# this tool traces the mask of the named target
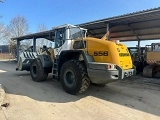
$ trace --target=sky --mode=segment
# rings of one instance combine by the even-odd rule
[[[39,24],[44,24],[48,29],[52,29],[52,27],[61,25],[66,24],[79,24],[96,20],[111,17],[125,14],[153,8],[160,7],[160,0],[130,0],[4,0],[4,3],[0,3],[0,15],[2,15],[2,18],[0,18],[0,22],[5,24],[5,25],[9,24],[10,20],[15,17],[18,16],[24,16],[28,22],[29,26],[29,32],[33,33],[36,32]],[[128,46],[133,45],[131,42],[126,44],[128,44]],[[146,44],[146,41],[143,43]]]

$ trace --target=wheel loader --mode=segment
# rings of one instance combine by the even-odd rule
[[[68,24],[54,28],[53,27],[54,35],[54,39],[55,47],[53,48],[45,49],[44,53],[30,52],[26,51],[21,54],[20,57],[17,68],[17,70],[26,70],[30,71],[31,78],[35,81],[38,82],[46,80],[49,73],[53,73],[53,79],[58,80],[61,82],[63,88],[67,93],[76,95],[74,94],[82,93],[87,90],[91,83],[98,84],[105,84],[119,80],[124,79],[131,76],[135,74],[135,68],[132,62],[130,54],[127,48],[124,44],[117,42],[106,40],[106,35],[100,39],[92,37],[87,37],[87,29],[72,25]]]
[[[143,76],[146,77],[151,78],[155,77],[156,73],[160,72],[160,43],[153,43],[150,45],[146,45],[146,52],[147,50],[146,55],[146,59],[147,65],[144,67],[143,72]]]

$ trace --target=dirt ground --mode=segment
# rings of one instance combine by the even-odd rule
[[[0,107],[0,120],[98,120],[139,120],[160,120],[160,78],[152,79],[144,78],[140,76],[135,76],[122,81],[115,82],[109,84],[104,87],[99,87],[91,85],[89,89],[84,93],[76,96],[67,94],[62,88],[60,82],[54,81],[51,75],[49,77],[46,81],[39,83],[32,81],[29,72],[25,71],[15,71],[16,66],[15,62],[8,61],[10,62],[0,61],[0,83],[4,86],[6,93],[4,103],[9,103],[9,107]]]

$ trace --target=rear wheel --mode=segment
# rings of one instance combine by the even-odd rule
[[[31,76],[34,81],[39,82],[46,80],[48,76],[48,73],[45,71],[39,58],[37,58],[31,63],[30,68],[30,72]]]
[[[148,65],[144,67],[143,71],[143,75],[144,77],[153,78],[155,75],[155,70],[154,72],[155,65]]]
[[[75,94],[82,93],[87,90],[90,84],[90,81],[87,75],[87,73],[84,65],[80,62],[76,60],[70,60],[63,64],[62,69],[61,67],[60,77],[61,83],[63,87],[63,88],[67,93],[71,94]]]

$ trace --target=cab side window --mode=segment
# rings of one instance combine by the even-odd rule
[[[65,28],[59,28],[61,29],[57,29],[55,32],[55,41],[54,39],[55,43],[55,48],[59,48],[60,47],[64,44],[65,40]]]

